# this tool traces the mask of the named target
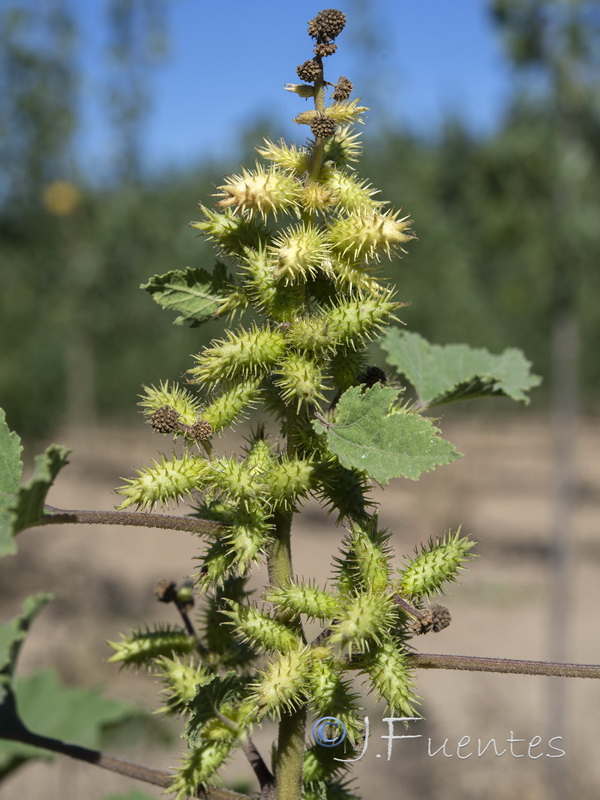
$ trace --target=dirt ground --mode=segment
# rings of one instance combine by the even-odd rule
[[[550,546],[554,514],[552,444],[548,422],[526,408],[514,417],[444,418],[442,431],[466,456],[459,462],[422,477],[418,483],[397,480],[384,491],[377,491],[381,521],[392,530],[398,560],[421,542],[459,525],[478,540],[478,557],[443,601],[452,610],[453,624],[441,633],[422,637],[417,643],[421,651],[533,659],[549,659],[555,628],[547,607],[554,582]],[[363,798],[437,799],[518,798],[525,800],[597,797],[600,789],[600,760],[595,756],[600,733],[600,685],[597,681],[429,670],[417,673],[424,722],[414,723],[409,732],[422,738],[394,740],[391,758],[387,760],[383,710],[364,702],[371,725],[370,745],[355,771]],[[52,665],[66,682],[87,686],[106,684],[106,694],[154,708],[160,705],[152,677],[121,671],[106,663],[109,652],[105,642],[131,626],[160,619],[177,622],[170,609],[154,602],[153,585],[163,577],[179,580],[191,574],[199,545],[196,538],[179,532],[88,526],[52,527],[24,531],[19,538],[19,554],[0,563],[0,598],[3,620],[15,613],[24,597],[37,590],[52,591],[56,598],[36,622],[19,662],[22,673]],[[600,432],[596,420],[583,423],[578,444],[578,494],[570,587],[561,587],[570,619],[565,660],[580,663],[600,663],[600,623],[597,611],[600,594]],[[74,450],[70,462],[53,488],[48,502],[63,508],[112,508],[119,501],[111,490],[155,454],[160,445],[147,429],[133,433],[105,428],[89,435],[67,430],[57,440]],[[55,763],[29,765],[0,786],[0,800],[96,800],[116,792],[128,793],[136,787],[132,781],[62,758]],[[305,507],[294,530],[295,572],[324,582],[343,532],[312,502]],[[122,754],[163,769],[175,764],[179,747],[177,737],[169,747],[149,751],[132,741]],[[490,748],[479,757],[477,750],[494,738],[499,756]],[[268,753],[268,731],[257,738],[264,753]],[[147,795],[161,797],[161,790],[138,785]],[[231,775],[248,773],[237,761],[231,768]],[[549,709],[563,702],[564,714]],[[406,733],[397,725],[395,735]]]

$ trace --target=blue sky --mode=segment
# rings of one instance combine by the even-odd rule
[[[280,134],[303,142],[307,131],[291,123],[291,117],[308,106],[307,102],[283,90],[283,83],[298,81],[294,68],[312,55],[311,42],[306,32],[306,22],[328,4],[303,0],[296,2],[221,0],[168,0],[169,55],[152,76],[153,104],[145,125],[144,159],[150,168],[229,156],[233,152],[241,130],[263,115],[272,117]],[[509,94],[511,78],[498,35],[490,24],[487,0],[361,0],[346,0],[335,5],[347,14],[348,24],[338,40],[338,53],[326,60],[326,77],[334,82],[343,73],[355,83],[355,92],[371,110],[369,117],[375,122],[406,124],[430,136],[445,116],[458,112],[475,132],[490,132],[500,119]],[[104,0],[87,0],[74,6],[83,29],[84,45],[80,54],[85,121],[79,140],[86,160],[97,168],[110,159],[112,142],[98,96],[102,75],[97,72],[103,58],[102,19]],[[356,48],[355,37],[367,28],[380,44],[370,54]]]

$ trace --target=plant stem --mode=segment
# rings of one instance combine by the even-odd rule
[[[291,551],[291,534],[292,512],[276,511],[273,516],[275,527],[275,533],[267,556],[269,582],[271,588],[282,587],[293,577]]]
[[[241,741],[241,747],[249,763],[253,770],[262,790],[269,790],[273,787],[274,781],[274,777],[264,761],[261,755],[257,749],[252,739],[249,736]]]
[[[305,745],[306,707],[302,708],[283,716],[279,725],[277,746],[274,758],[275,772],[275,791],[277,800],[300,800],[302,788],[302,775]],[[276,511],[273,516],[275,524],[275,535],[267,557],[269,582],[271,588],[284,586],[293,576],[291,549],[291,531],[293,511]],[[287,422],[287,453],[290,458],[295,456],[294,427],[296,414],[290,405]],[[304,638],[300,616],[278,613],[277,618],[286,623]]]
[[[441,669],[492,672],[502,674],[538,675],[549,677],[590,678],[595,679],[600,678],[600,665],[594,664],[582,664],[514,659],[509,659],[498,657],[489,657],[420,653],[409,652],[404,655],[410,668],[423,669]],[[346,669],[359,669],[363,663],[363,654],[357,653],[347,660]]]
[[[277,791],[277,800],[299,800],[302,792],[302,775],[305,746],[306,706],[303,707],[283,717],[279,725],[275,770],[275,776]]]
[[[394,603],[402,608],[405,612],[414,617],[420,620],[424,612],[420,609],[418,609],[411,604],[404,598],[396,594],[393,598]]]
[[[9,737],[3,737],[11,740],[20,742],[74,758],[146,783],[167,788],[171,785],[173,777],[169,772],[158,770],[116,757],[107,755],[99,751],[64,742],[60,740],[34,733],[21,726],[19,732]],[[199,790],[195,796],[201,800],[242,800],[246,795],[211,786]]]
[[[600,678],[600,665],[594,665],[538,661],[471,656],[413,653],[408,653],[407,659],[410,666],[423,669],[446,669],[530,675],[535,675],[580,678]]]
[[[175,598],[174,603],[180,615],[185,628],[188,634],[194,638],[196,642],[196,649],[201,657],[207,657],[208,652],[197,633],[192,623],[188,613],[184,605],[180,602],[178,598]]]
[[[274,777],[263,759],[254,742],[249,734],[243,734],[240,738],[240,745],[242,750],[254,772],[259,782],[262,796],[270,796],[274,787]],[[213,712],[217,718],[233,731],[238,733],[238,726],[218,710],[218,708],[213,708]]]
[[[185,531],[197,534],[213,535],[226,527],[221,524],[211,520],[143,512],[74,510],[60,509],[45,504],[43,516],[28,527],[33,527],[56,524],[96,524],[119,525],[145,527]]]
[[[308,184],[316,182],[320,172],[324,154],[325,146],[325,139],[316,136],[315,146],[310,161],[307,180]],[[315,92],[314,97],[315,110],[319,113],[323,113],[325,106],[325,83],[323,75],[323,70],[322,59],[319,57],[315,58],[320,67],[320,72],[314,83]]]
[[[306,707],[302,708],[283,716],[279,725],[278,739],[275,757],[275,780],[277,800],[300,800],[301,794],[306,716]],[[276,533],[268,557],[269,582],[271,587],[281,587],[292,578],[291,541],[290,537],[293,512],[276,512],[274,516]],[[304,637],[299,617],[280,613],[277,618],[286,623]]]

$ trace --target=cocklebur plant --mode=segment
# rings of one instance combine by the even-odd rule
[[[177,797],[236,798],[244,795],[217,787],[219,771],[238,748],[247,758],[265,799],[289,800],[355,797],[348,783],[349,761],[360,747],[364,720],[362,688],[393,717],[419,714],[415,669],[437,667],[527,672],[526,662],[418,654],[414,637],[448,627],[451,612],[434,600],[465,568],[476,542],[459,531],[438,532],[410,558],[398,558],[391,547],[391,533],[381,528],[370,489],[393,478],[417,479],[422,473],[460,458],[427,414],[429,408],[460,399],[501,395],[526,402],[526,392],[539,382],[521,353],[511,349],[498,356],[461,345],[436,346],[395,325],[405,304],[381,274],[381,261],[404,254],[414,235],[409,215],[391,207],[355,169],[362,151],[357,130],[367,110],[352,98],[352,82],[342,75],[334,85],[324,79],[324,61],[334,53],[346,20],[342,11],[326,9],[308,23],[314,54],[296,69],[300,82],[285,87],[315,105],[295,118],[312,133],[305,146],[266,140],[257,150],[260,161],[224,179],[211,203],[203,203],[193,228],[215,245],[215,269],[191,268],[153,277],[144,287],[160,305],[179,314],[175,323],[196,326],[221,316],[229,321],[222,337],[193,355],[184,386],[167,381],[145,388],[140,407],[154,431],[171,440],[171,453],[142,468],[119,488],[122,500],[116,512],[61,511],[44,504],[45,494],[66,459],[66,452],[54,446],[40,459],[32,482],[19,487],[17,466],[8,470],[0,493],[3,529],[13,534],[33,525],[80,522],[151,526],[198,533],[204,542],[191,588],[165,581],[156,588],[157,600],[174,603],[183,623],[134,631],[111,643],[115,665],[147,669],[162,682],[162,713],[182,719],[186,746],[179,767],[171,774],[111,761],[112,768],[165,787]],[[332,513],[342,534],[327,586],[294,573],[292,561],[292,522],[306,499],[313,497]],[[11,681],[18,647],[6,662],[0,736],[32,742],[17,715]],[[258,417],[241,453],[226,453],[221,435],[252,412]],[[311,724],[330,716],[346,735],[336,748],[310,738]],[[267,722],[278,726],[270,763],[254,745],[253,732]],[[369,347],[378,340],[396,374],[391,382],[380,367],[369,364]],[[266,562],[268,579],[261,593],[248,589],[254,568]],[[12,622],[16,643],[30,623],[37,605]],[[11,465],[19,450],[7,430],[0,441]],[[192,507],[187,515],[164,514],[166,507],[184,501]],[[554,666],[545,674],[575,674]],[[308,638],[307,621],[321,632]]]
[[[281,798],[347,796],[340,763],[318,743],[305,752],[306,718],[332,715],[344,724],[350,749],[361,735],[361,702],[351,679],[357,674],[392,714],[410,716],[416,712],[415,678],[407,660],[412,634],[448,625],[449,615],[437,610],[434,623],[425,600],[461,570],[475,542],[456,533],[430,543],[398,573],[386,532],[379,529],[369,492],[370,472],[333,447],[327,432],[338,428],[338,411],[351,403],[366,404],[364,431],[381,421],[370,398],[383,400],[385,416],[398,425],[391,453],[409,432],[406,420],[415,419],[418,437],[429,439],[410,456],[419,472],[458,457],[451,445],[442,441],[432,423],[412,411],[394,389],[384,389],[385,373],[366,370],[368,345],[397,317],[403,304],[377,270],[380,260],[401,251],[413,237],[410,218],[377,198],[378,191],[355,173],[360,148],[355,126],[367,110],[351,97],[352,83],[339,77],[327,106],[323,61],[334,52],[346,17],[330,8],[311,21],[308,32],[316,41],[314,56],[296,69],[302,82],[286,88],[314,101],[314,110],[301,112],[295,121],[309,126],[313,137],[305,147],[267,141],[257,151],[264,161],[223,180],[215,207],[201,206],[202,219],[191,225],[215,244],[219,261],[212,275],[199,270],[155,279],[147,286],[163,304],[178,307],[186,291],[205,302],[195,320],[253,310],[253,321],[225,330],[225,336],[197,353],[187,377],[195,392],[166,383],[147,389],[141,405],[155,431],[184,440],[180,454],[143,469],[120,490],[124,498],[120,508],[152,509],[156,504],[196,497],[195,515],[220,523],[206,549],[196,579],[197,592],[205,598],[199,639],[170,629],[136,633],[115,644],[113,660],[126,665],[144,663],[165,678],[168,710],[184,715],[189,749],[171,787],[182,798],[208,783],[233,750],[248,741],[254,727],[267,719],[280,723],[269,790]],[[331,583],[325,588],[294,575],[291,557],[291,522],[303,499],[316,495],[348,528]],[[262,404],[281,426],[279,435],[266,435],[261,425],[251,435],[243,455],[221,455],[214,435],[233,425],[248,409]],[[244,588],[252,567],[265,558],[270,582],[259,600]],[[317,619],[323,631],[312,643],[304,636],[303,621]]]

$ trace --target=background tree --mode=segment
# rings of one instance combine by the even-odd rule
[[[555,437],[555,507],[552,555],[554,589],[550,606],[550,657],[557,660],[564,659],[568,651],[569,599],[571,576],[573,519],[577,495],[576,458],[575,446],[578,420],[580,327],[579,320],[579,292],[586,289],[586,272],[596,267],[589,257],[592,249],[586,246],[597,233],[590,230],[586,217],[584,202],[593,173],[594,159],[589,134],[598,130],[598,40],[600,12],[596,3],[579,0],[496,0],[493,5],[494,18],[504,33],[509,54],[516,68],[540,88],[545,127],[537,127],[539,145],[546,145],[545,203],[538,204],[543,212],[536,227],[549,249],[537,264],[548,264],[548,277],[541,284],[546,286],[551,319],[552,363],[552,403]],[[549,695],[549,724],[564,729],[567,705],[564,684],[556,684]],[[566,787],[566,768],[563,763],[559,781],[553,780],[551,786],[555,797],[563,797]]]

